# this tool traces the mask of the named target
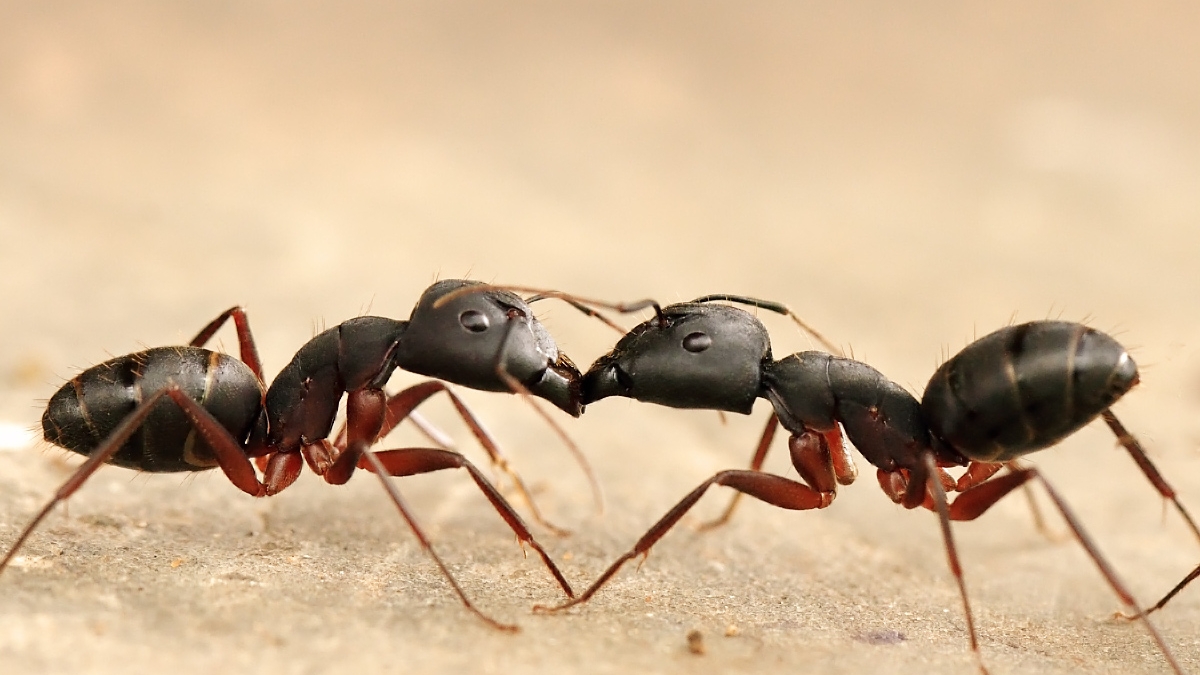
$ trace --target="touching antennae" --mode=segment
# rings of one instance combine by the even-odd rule
[[[454,290],[439,298],[432,306],[436,309],[455,299],[469,294],[491,290],[501,290],[519,293],[535,293],[525,301],[528,303],[551,298],[562,300],[588,316],[598,319],[621,334],[625,334],[626,330],[595,311],[592,306],[624,314],[636,312],[648,308],[653,308],[660,322],[664,317],[660,304],[650,298],[630,303],[614,303],[580,296],[559,291],[522,286],[489,284],[474,284]]]

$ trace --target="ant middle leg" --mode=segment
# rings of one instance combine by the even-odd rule
[[[509,505],[468,461],[456,452],[429,448],[376,453],[370,449],[384,425],[389,400],[381,389],[364,389],[349,393],[347,400],[347,446],[329,464],[322,466],[322,476],[329,484],[345,484],[359,467],[377,474],[385,491],[425,551],[433,560],[466,608],[493,627],[507,631],[519,630],[515,625],[505,624],[493,619],[474,606],[435,550],[389,477],[431,472],[449,468],[467,467],[494,506],[523,543],[527,542],[537,550],[550,571],[569,597],[573,597],[573,591],[561,573]],[[327,450],[334,447],[325,441],[323,447]]]
[[[358,463],[358,467],[377,473],[381,472],[387,476],[400,477],[429,473],[449,469],[465,469],[494,508],[514,532],[522,546],[527,544],[533,548],[568,597],[574,598],[574,591],[543,547],[538,543],[521,518],[495,487],[491,484],[477,467],[458,452],[434,448],[404,448],[371,452],[379,463],[371,463],[366,454]]]
[[[809,431],[789,439],[792,456],[792,462],[805,482],[821,491],[836,491],[836,485],[833,480],[824,481],[825,466],[830,467],[837,484],[849,485],[857,478],[857,470],[849,453],[842,440],[840,428],[829,432],[815,432]],[[779,426],[778,416],[773,412],[768,420],[750,465],[750,471],[761,471],[766,456]],[[733,495],[725,510],[720,516],[699,526],[698,531],[707,531],[726,524],[731,518],[744,493],[738,492]],[[817,438],[822,438],[825,442],[816,446]],[[807,454],[815,454],[814,458],[805,458]]]

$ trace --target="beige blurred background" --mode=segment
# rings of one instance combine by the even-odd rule
[[[940,359],[1014,318],[1086,320],[1134,348],[1144,383],[1116,408],[1194,509],[1200,509],[1200,83],[1200,12],[1190,3],[829,3],[458,3],[4,3],[0,8],[0,279],[0,541],[8,542],[75,464],[18,432],[36,425],[45,399],[78,369],[145,346],[180,343],[228,305],[245,304],[270,375],[318,328],[367,312],[402,318],[434,278],[463,277],[557,288],[602,298],[679,300],[721,291],[784,300],[838,342],[918,394]],[[556,589],[461,474],[407,479],[400,486],[465,588],[484,610],[525,628],[517,637],[494,633],[464,611],[368,478],[335,489],[310,476],[273,500],[249,500],[218,474],[149,477],[106,468],[29,542],[21,565],[0,576],[0,669],[9,673],[641,672],[975,672],[933,516],[892,506],[859,457],[863,477],[823,513],[789,513],[750,503],[727,529],[699,537],[690,527],[719,510],[726,495],[709,496],[636,574],[627,570],[586,608],[560,617],[531,616],[532,604],[556,600]],[[577,531],[565,540],[537,531],[572,581],[581,588],[675,501],[716,470],[744,466],[766,414],[765,402],[748,420],[607,400],[568,426],[607,486],[608,512],[597,518],[580,471],[534,414],[511,397],[466,392],[553,517]],[[1020,498],[957,528],[986,658],[994,672],[1164,672],[1164,663],[1142,628],[1108,620],[1119,603],[1076,545],[1046,541]],[[1035,460],[1061,487],[1141,600],[1151,601],[1200,561],[1200,546],[1096,425]],[[537,308],[568,354],[586,365],[610,347],[616,335],[559,304]],[[1157,617],[1180,661],[1200,670],[1200,586]],[[779,356],[810,346],[786,321],[766,317]],[[427,412],[483,463],[444,401]],[[690,654],[684,636],[700,630],[708,653]],[[767,466],[791,473],[779,448]]]

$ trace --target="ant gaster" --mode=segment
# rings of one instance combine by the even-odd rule
[[[396,367],[487,391],[522,391],[544,398],[574,417],[581,412],[578,371],[518,296],[496,290],[466,295],[434,308],[438,298],[475,282],[445,279],[426,290],[408,321],[360,316],[321,333],[304,345],[265,392],[260,362],[245,313],[235,306],[204,327],[188,347],[159,347],[116,358],[88,369],[68,382],[50,400],[42,420],[45,440],[89,457],[19,535],[0,564],[1,572],[53,507],[70,496],[104,463],[150,472],[199,471],[219,467],[237,488],[253,496],[269,496],[284,490],[296,480],[306,463],[330,484],[345,484],[358,467],[376,473],[399,511],[465,606],[486,622],[505,631],[517,629],[486,616],[471,603],[435,552],[387,476],[404,476],[463,467],[520,540],[534,548],[565,593],[574,597],[568,582],[507,501],[464,456],[451,450],[430,448],[368,449],[430,396],[444,390],[496,461],[501,459],[481,426],[442,382],[427,381],[387,398],[382,389]],[[231,318],[237,330],[241,360],[201,347]],[[342,394],[348,395],[346,432],[332,443],[329,438]],[[258,460],[264,476],[259,479],[251,459]]]
[[[1162,495],[1173,502],[1195,532],[1196,525],[1134,439],[1108,408],[1138,381],[1136,366],[1124,348],[1107,335],[1076,323],[1045,321],[1007,327],[974,342],[937,369],[921,402],[867,364],[822,352],[800,352],[775,362],[766,330],[757,319],[739,308],[707,303],[718,295],[694,301],[655,309],[656,317],[635,327],[583,375],[584,404],[616,395],[678,408],[699,408],[748,414],[757,398],[768,398],[774,409],[748,470],[721,471],[688,494],[576,599],[544,611],[555,611],[588,601],[629,559],[644,555],[716,483],[785,509],[802,510],[824,508],[834,500],[838,484],[849,485],[858,475],[840,430],[874,467],[884,493],[907,509],[922,506],[938,511],[950,566],[960,588],[973,652],[985,673],[949,520],[974,520],[1011,491],[1035,478],[1042,483],[1077,537],[1123,602],[1141,614],[1136,602],[1051,485],[1035,469],[1016,466],[1017,457],[1053,445],[1100,415]],[[790,457],[803,483],[759,471],[779,423],[790,432]],[[1175,672],[1183,672],[1156,629],[1148,620],[1146,625]],[[967,466],[966,471],[956,482],[942,467]],[[737,498],[722,517],[708,526],[727,520]],[[948,505],[947,490],[962,492]],[[995,476],[1006,465],[1011,472]]]

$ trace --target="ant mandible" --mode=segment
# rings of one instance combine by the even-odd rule
[[[1196,524],[1141,448],[1109,408],[1138,381],[1137,368],[1125,349],[1109,336],[1077,323],[1042,321],[1007,327],[976,341],[938,368],[920,401],[867,364],[822,352],[802,352],[774,361],[767,332],[758,320],[741,309],[707,302],[728,297],[706,296],[698,301],[663,307],[649,301],[657,316],[633,328],[609,354],[597,360],[583,377],[583,403],[588,404],[613,395],[674,407],[709,409],[748,414],[757,398],[769,399],[774,410],[747,470],[721,471],[690,492],[577,598],[556,607],[537,607],[543,611],[557,611],[588,601],[628,560],[645,555],[713,485],[724,485],[778,507],[795,510],[821,509],[833,502],[838,484],[849,485],[858,475],[840,430],[877,469],[880,486],[891,499],[909,509],[921,506],[938,511],[950,566],[962,596],[972,650],[983,673],[984,667],[960,565],[950,528],[950,520],[973,520],[1014,489],[1036,478],[1042,484],[1078,539],[1123,602],[1137,611],[1174,671],[1183,672],[1164,641],[1051,484],[1036,469],[1017,466],[1017,457],[1054,445],[1100,415],[1163,497],[1172,501],[1199,538]],[[788,430],[791,459],[803,483],[759,471],[779,424]],[[956,481],[941,468],[966,465],[967,471]],[[722,517],[708,526],[726,521],[734,508],[733,502]],[[962,493],[947,505],[946,490]],[[995,476],[1006,465],[1010,472]]]
[[[295,482],[306,463],[329,484],[345,484],[358,467],[376,473],[394,504],[465,606],[487,623],[502,630],[517,630],[484,614],[472,604],[435,551],[387,476],[405,476],[463,467],[522,543],[532,546],[568,597],[574,597],[568,582],[507,501],[463,455],[448,449],[408,448],[373,451],[369,448],[429,397],[444,390],[495,461],[510,472],[490,437],[443,382],[427,381],[387,398],[382,389],[396,367],[486,391],[513,391],[544,398],[574,417],[581,413],[578,371],[518,296],[495,290],[463,296],[433,308],[438,298],[475,282],[445,279],[426,290],[408,322],[379,317],[358,317],[321,333],[304,345],[268,388],[264,388],[261,364],[244,310],[236,306],[217,317],[185,347],[159,347],[112,359],[76,375],[50,398],[42,423],[46,441],[89,457],[22,531],[0,563],[2,573],[33,531],[58,503],[73,495],[105,462],[145,472],[185,472],[220,468],[237,488],[255,497],[275,495]],[[201,348],[231,318],[236,328],[242,360]],[[347,394],[347,426],[334,443],[328,439],[342,395]],[[257,460],[264,476],[260,480],[251,460]]]

